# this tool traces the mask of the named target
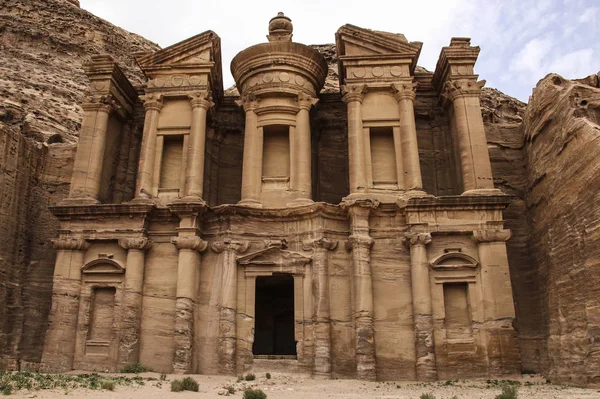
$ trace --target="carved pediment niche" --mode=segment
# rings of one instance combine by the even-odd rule
[[[93,274],[121,274],[125,273],[125,267],[119,261],[105,257],[101,257],[91,261],[84,265],[82,269],[82,273],[90,275]]]
[[[451,249],[447,249],[445,253],[433,259],[430,263],[431,267],[436,270],[456,270],[475,269],[479,264],[477,260],[472,257],[457,250]]]
[[[312,259],[300,253],[286,250],[275,246],[274,247],[270,247],[239,257],[237,262],[241,265],[266,266],[291,267],[303,266],[311,262]]]

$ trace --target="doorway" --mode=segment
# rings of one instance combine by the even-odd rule
[[[256,356],[296,356],[296,347],[294,323],[294,281],[292,275],[286,274],[274,274],[270,276],[260,276],[256,278],[255,307],[255,336],[252,353]]]

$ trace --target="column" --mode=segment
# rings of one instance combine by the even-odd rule
[[[314,299],[313,306],[314,306],[312,318],[314,325],[314,367],[313,372],[315,377],[331,378],[332,367],[331,358],[331,327],[329,293],[328,252],[337,248],[338,241],[325,238],[319,238],[314,240],[304,241],[303,246],[304,250],[314,249],[313,263],[313,278],[312,291]]]
[[[188,374],[193,371],[194,333],[194,308],[196,299],[197,279],[197,271],[200,266],[201,258],[200,253],[206,249],[207,243],[197,236],[180,236],[172,239],[172,243],[176,246],[179,251],[177,278],[176,303],[175,308],[176,313],[175,318],[173,373],[180,374]]]
[[[185,175],[185,185],[184,196],[202,198],[203,194],[205,155],[206,129],[207,117],[207,110],[214,105],[208,92],[198,92],[189,96],[192,109],[192,119],[189,138],[189,144],[187,164]]]
[[[355,328],[355,343],[357,367],[357,379],[376,380],[376,367],[374,325],[374,315],[372,281],[370,257],[370,251],[374,241],[369,235],[369,220],[370,208],[377,205],[370,201],[353,205],[348,208],[348,212],[350,219],[351,233],[346,246],[352,251],[354,300],[353,305],[353,316]]]
[[[416,366],[416,378],[420,381],[432,381],[437,380],[436,358],[435,354],[431,290],[429,272],[429,265],[426,246],[432,241],[430,233],[407,233],[405,237],[405,243],[409,246],[410,252],[411,281],[415,340]]]
[[[366,89],[366,85],[347,85],[342,87],[342,91],[344,95],[342,99],[347,104],[348,122],[349,167],[350,194],[362,192],[365,192],[367,185],[365,171],[366,171],[362,116],[361,108],[363,96]]]
[[[73,199],[82,199],[97,203],[99,202],[99,198],[108,124],[110,114],[113,108],[114,100],[109,97],[104,99],[104,103],[89,103],[82,105],[85,113],[78,147],[74,164],[69,197]]]
[[[460,161],[464,194],[477,194],[476,190],[490,190],[494,189],[492,173],[479,98],[480,92],[486,81],[477,81],[465,79],[453,79],[446,83],[444,95],[452,101],[456,128],[456,137],[458,153],[456,155]]]
[[[477,244],[478,253],[481,269],[481,289],[483,301],[483,328],[485,335],[489,369],[490,375],[517,374],[521,371],[514,366],[520,364],[520,357],[516,340],[516,334],[513,327],[513,322],[515,314],[511,282],[506,247],[506,242],[511,236],[510,230],[498,229],[494,230],[479,230],[473,232],[473,237]]]
[[[122,238],[118,240],[118,245],[127,250],[127,255],[123,297],[123,309],[120,332],[121,336],[119,342],[118,364],[119,368],[125,365],[139,363],[140,345],[140,335],[142,316],[142,309],[143,287],[145,264],[145,251],[151,247],[151,241],[144,237],[135,237],[133,238]]]
[[[292,202],[295,204],[306,204],[312,202],[312,186],[311,169],[312,165],[311,158],[311,139],[310,120],[309,113],[310,109],[318,100],[302,92],[298,97],[299,110],[296,116],[296,125],[295,134],[296,140],[295,144],[296,150],[296,164],[291,166],[296,169],[294,175],[297,177],[293,183],[292,189],[296,191],[298,198]]]
[[[41,362],[43,371],[50,372],[63,372],[72,370],[74,358],[80,298],[81,274],[81,269],[83,265],[85,251],[89,246],[83,238],[64,238],[51,241],[57,251],[53,281],[52,303]]]
[[[237,103],[244,108],[246,117],[245,124],[244,141],[243,162],[242,179],[241,198],[240,205],[261,207],[262,175],[262,141],[262,137],[257,126],[258,120],[255,110],[258,105],[258,100],[252,96],[246,96]]]
[[[394,85],[396,92],[396,100],[398,101],[400,117],[400,132],[402,153],[401,155],[405,176],[404,181],[406,189],[421,191],[423,187],[422,182],[417,135],[414,113],[414,101],[416,94],[417,83],[409,82]]]
[[[221,294],[222,298],[219,312],[219,330],[220,332],[218,354],[219,354],[219,371],[223,374],[235,375],[237,372],[236,357],[237,347],[237,330],[236,326],[237,310],[237,261],[236,256],[247,251],[249,245],[249,241],[239,241],[228,239],[223,240],[212,243],[211,248],[214,252],[222,254],[219,265],[221,265],[222,279]]]
[[[137,177],[135,199],[151,199],[153,191],[153,178],[155,166],[158,121],[159,115],[162,108],[162,99],[160,95],[154,94],[143,95],[144,106],[146,111],[143,132]]]

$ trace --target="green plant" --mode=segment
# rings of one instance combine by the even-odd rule
[[[517,392],[518,388],[517,386],[505,384],[502,388],[502,392],[501,394],[496,396],[495,398],[498,399],[515,399],[519,398]]]
[[[233,386],[229,385],[228,386],[224,386],[224,389],[228,391],[229,394],[234,394],[236,390],[235,389]]]
[[[173,392],[190,391],[198,392],[199,388],[198,384],[195,380],[190,377],[187,377],[181,380],[173,380],[171,383],[171,391]]]
[[[261,390],[255,390],[249,389],[251,390],[246,390],[243,395],[243,399],[266,399],[267,395]]]
[[[121,373],[135,373],[135,374],[144,372],[149,371],[146,367],[139,363],[135,363],[123,366],[120,370]]]
[[[267,379],[271,379],[271,375],[268,371],[265,376],[266,376]]]
[[[436,398],[433,394],[429,393],[427,394],[421,394],[420,399],[436,399]]]
[[[111,380],[101,380],[100,385],[101,389],[105,390],[114,391],[115,386],[115,382]]]
[[[251,374],[248,374],[243,378],[247,381],[252,381],[256,379],[254,378],[256,378],[254,374],[250,373]]]

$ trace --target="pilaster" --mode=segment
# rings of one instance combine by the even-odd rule
[[[238,273],[237,256],[244,253],[248,250],[250,242],[246,241],[234,240],[229,238],[225,238],[221,240],[211,243],[211,249],[216,253],[221,254],[219,263],[221,266],[222,277],[221,296],[221,305],[219,311],[219,346],[218,350],[219,358],[219,371],[224,374],[235,375],[237,371],[237,366],[236,362],[237,354],[237,325],[236,321],[237,317]]]
[[[430,233],[411,233],[405,235],[404,241],[410,250],[411,280],[414,324],[416,363],[416,378],[420,381],[432,381],[437,380],[437,372],[435,350],[434,345],[433,314],[429,270],[429,265],[426,246],[431,243],[432,239]]]
[[[255,111],[258,106],[258,99],[252,95],[248,95],[243,97],[237,102],[239,106],[243,107],[246,117],[245,121],[244,144],[242,174],[241,200],[238,204],[253,207],[262,207],[261,203],[262,179],[262,170],[263,144],[262,129],[257,128],[258,119]]]
[[[53,240],[52,243],[57,252],[53,281],[52,303],[41,362],[41,370],[49,372],[63,372],[72,370],[74,358],[80,300],[81,280],[81,269],[83,265],[85,251],[89,245],[83,238],[68,238]]]
[[[317,103],[318,99],[305,93],[300,93],[297,100],[299,109],[296,115],[295,144],[296,163],[292,167],[292,176],[294,177],[291,182],[291,189],[297,192],[298,197],[289,205],[304,205],[312,203],[312,185],[311,170],[312,166],[311,159],[311,140],[310,119],[309,114],[311,107]]]
[[[366,169],[365,159],[364,136],[361,107],[364,94],[366,91],[366,85],[346,85],[341,87],[343,95],[342,100],[347,104],[348,124],[349,165],[350,194],[366,192],[367,182],[365,173]]]
[[[118,241],[119,246],[127,250],[127,255],[125,279],[123,298],[123,317],[121,322],[118,359],[118,366],[121,367],[130,364],[138,363],[140,352],[140,335],[142,315],[142,309],[143,287],[145,264],[145,252],[151,248],[152,243],[147,237],[132,237],[130,238],[120,238]]]
[[[136,200],[148,200],[152,198],[157,188],[154,185],[154,176],[157,145],[157,134],[158,120],[163,104],[161,94],[147,94],[141,98],[144,103],[145,113],[145,117],[137,177],[135,197]]]
[[[331,330],[330,307],[329,279],[328,262],[328,252],[337,249],[338,241],[322,237],[311,240],[307,240],[303,242],[303,250],[314,250],[313,261],[313,273],[312,286],[310,292],[314,295],[313,306],[314,344],[314,358],[313,373],[315,377],[327,378],[331,378],[332,367],[331,350]]]

